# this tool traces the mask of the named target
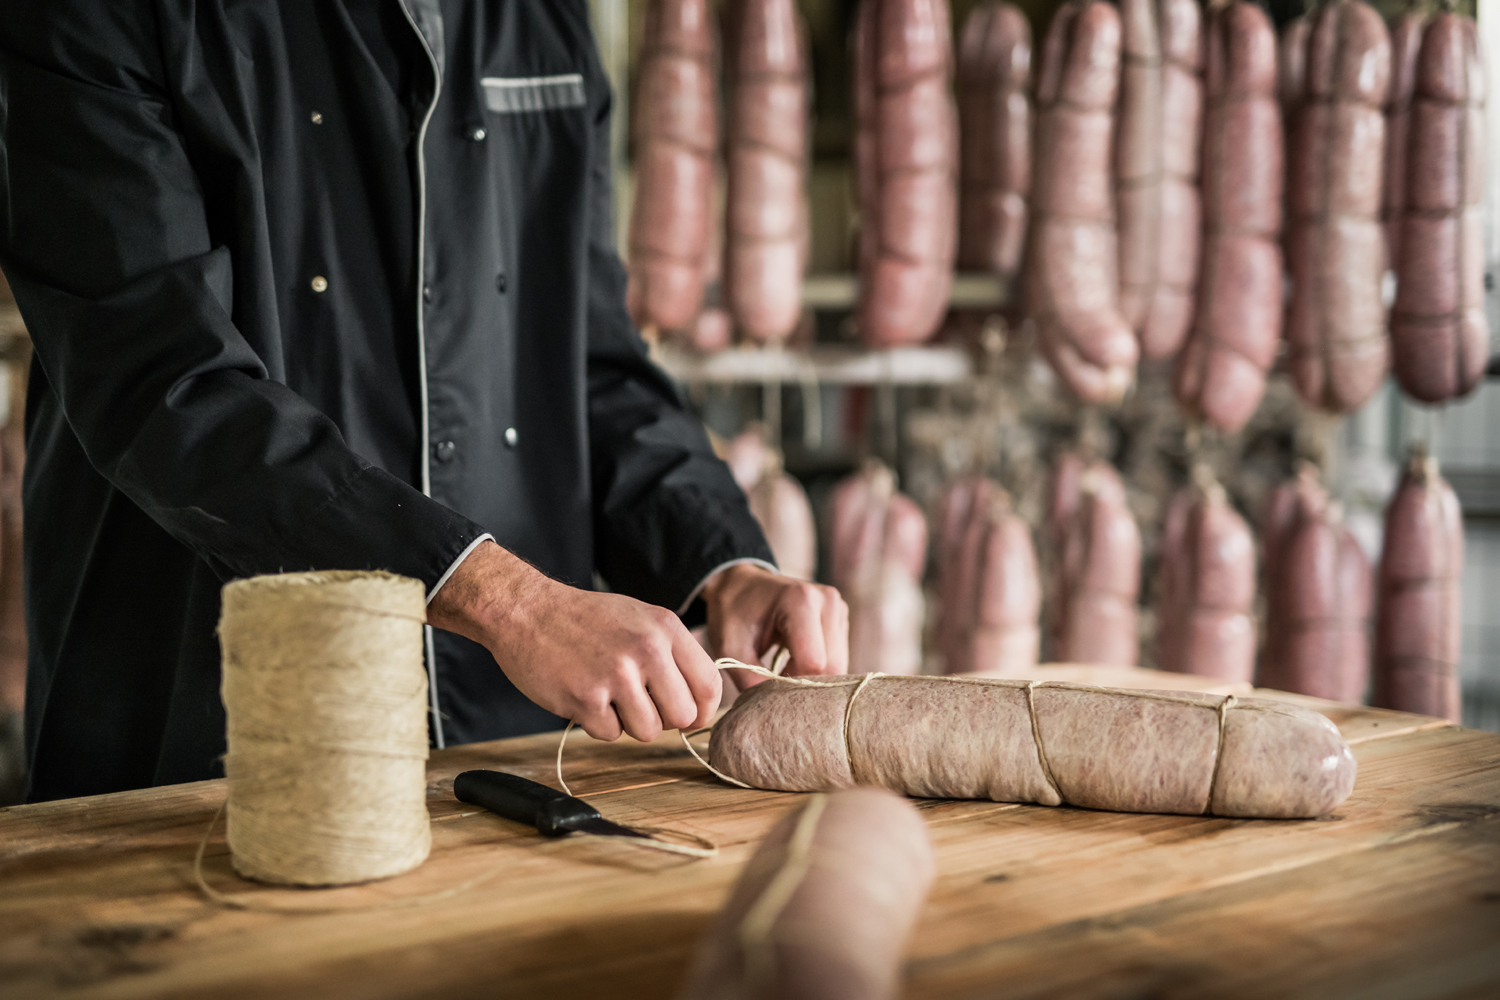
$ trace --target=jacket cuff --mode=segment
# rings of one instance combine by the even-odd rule
[[[484,533],[468,544],[459,555],[455,558],[435,584],[430,587],[426,600],[429,606],[453,574],[458,568],[480,544],[487,540],[494,541],[493,536],[489,533]]]
[[[758,557],[742,557],[723,562],[708,572],[697,584],[678,608],[676,613],[681,617],[687,615],[694,602],[699,598],[702,592],[710,581],[721,572],[733,566],[744,564],[753,564],[769,571],[774,574],[780,575],[779,568],[772,563]]]

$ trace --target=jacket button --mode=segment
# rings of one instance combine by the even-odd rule
[[[310,285],[313,291],[317,293],[321,293],[327,290],[328,286],[328,280],[323,276],[319,275],[312,278]]]
[[[482,127],[476,126],[467,131],[467,136],[471,141],[478,142],[485,140],[487,135],[486,130]]]
[[[501,294],[505,294],[508,286],[507,276],[504,272],[500,272],[497,276],[496,281],[496,285],[497,291]]]
[[[422,291],[422,295],[424,302],[430,303],[433,298],[433,292],[430,284],[424,284]]]
[[[452,460],[456,453],[457,447],[456,443],[450,440],[445,440],[435,444],[433,448],[434,456],[437,461],[445,463]]]
[[[323,123],[323,115],[318,111],[315,110],[311,112],[310,117],[312,124],[319,125]]]
[[[504,432],[504,440],[508,447],[515,448],[518,442],[518,435],[517,430],[513,427],[509,427]]]

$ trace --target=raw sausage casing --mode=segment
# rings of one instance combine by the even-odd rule
[[[808,125],[807,86],[801,21],[794,0],[736,0],[728,7],[729,74],[729,138],[724,285],[725,298],[736,325],[750,337],[761,341],[786,339],[794,330],[802,313],[801,288],[807,245],[807,208],[804,192]]]
[[[1287,311],[1288,369],[1303,401],[1334,412],[1352,412],[1364,404],[1382,383],[1390,360],[1383,295],[1384,247],[1379,221],[1385,146],[1383,108],[1390,80],[1391,52],[1387,30],[1376,10],[1357,0],[1337,0],[1316,13],[1308,38],[1303,101],[1298,111],[1289,175],[1291,219],[1286,241],[1292,292]]]
[[[1208,33],[1206,82],[1207,100],[1202,167],[1203,252],[1196,313],[1187,345],[1179,356],[1174,379],[1174,393],[1182,407],[1228,433],[1240,430],[1258,408],[1279,345],[1283,293],[1282,258],[1278,238],[1282,214],[1283,134],[1276,94],[1276,39],[1269,19],[1257,5],[1240,0],[1214,14]]]
[[[1249,681],[1254,673],[1256,637],[1253,609],[1255,593],[1255,563],[1253,543],[1248,525],[1229,503],[1221,484],[1208,479],[1181,491],[1172,499],[1163,528],[1161,585],[1158,612],[1159,668],[1171,671],[1218,677],[1228,680]]]
[[[1460,592],[1464,552],[1462,513],[1454,492],[1438,472],[1436,460],[1420,453],[1414,454],[1386,511],[1383,554],[1380,565],[1376,634],[1374,705],[1441,717],[1460,722],[1461,697],[1457,672],[1462,632]]]
[[[1040,640],[1039,619],[1041,597],[1035,552],[1028,526],[1010,510],[1010,497],[996,482],[980,477],[966,477],[950,484],[943,501],[940,588],[942,599],[938,635],[947,673],[983,672],[1017,677],[1038,663]]]
[[[636,188],[629,232],[629,280],[627,294],[629,311],[639,326],[678,331],[689,327],[701,307],[707,273],[704,266],[711,244],[710,220],[716,138],[716,99],[714,75],[714,40],[707,0],[650,0],[635,101]]]
[[[1397,297],[1391,327],[1394,373],[1402,389],[1418,400],[1434,403],[1465,395],[1477,386],[1488,362],[1489,332],[1484,306],[1483,194],[1484,190],[1484,80],[1474,21],[1450,12],[1436,15],[1423,36],[1416,72],[1416,92],[1409,118],[1406,191],[1398,263]]]
[[[754,787],[798,792],[872,784],[913,796],[1073,805],[1106,810],[1297,819],[1324,814],[1346,799],[1353,787],[1356,763],[1336,727],[1320,714],[1274,701],[1227,696],[1115,690],[1057,682],[941,677],[851,678],[796,684],[777,679],[757,686],[737,701],[714,729],[708,759],[713,768]]]
[[[1063,527],[1053,594],[1054,611],[1051,660],[1095,664],[1134,665],[1137,661],[1137,607],[1141,562],[1141,536],[1126,502],[1124,487],[1116,470],[1104,461],[1089,462],[1077,479],[1077,500],[1065,496],[1061,483],[1069,467],[1061,462],[1058,471],[1059,486],[1054,489],[1054,507],[1074,512]]]
[[[865,788],[838,792],[801,803],[772,829],[740,875],[730,898],[700,947],[679,1000],[754,1000],[771,996],[785,1000],[893,1000],[899,993],[904,948],[935,875],[935,864],[925,822],[909,802],[881,789]]]
[[[855,164],[861,215],[859,263],[861,277],[857,321],[860,337],[868,347],[885,347],[922,342],[935,333],[947,308],[957,236],[957,114],[949,88],[951,68],[950,18],[947,0],[860,0],[855,29],[854,59],[856,121]]]
[[[1028,94],[1031,75],[1031,31],[1025,15],[1011,3],[987,0],[974,8],[964,24],[958,60],[958,98],[961,126],[961,197],[958,261],[962,268],[1012,277],[1019,269],[1025,235],[1031,164],[1031,108]]]
[[[1038,324],[1040,343],[1049,362],[1068,387],[1086,402],[1118,403],[1133,383],[1139,351],[1135,337],[1118,310],[1118,256],[1111,168],[1115,107],[1119,76],[1121,26],[1118,11],[1103,0],[1073,1],[1058,8],[1046,35],[1036,89],[1038,128],[1033,195],[1033,220],[1027,254],[1027,305]]]

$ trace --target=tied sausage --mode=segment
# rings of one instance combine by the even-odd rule
[[[679,1000],[893,1000],[900,993],[902,956],[936,872],[927,829],[918,811],[906,800],[881,789],[863,788],[816,796],[797,806],[773,828],[751,858],[695,958]]]
[[[912,796],[1071,805],[1103,810],[1271,818],[1302,818],[1322,815],[1344,801],[1352,789],[1357,765],[1334,724],[1310,710],[1273,701],[1217,695],[1118,690],[1055,682],[959,677],[852,677],[826,680],[767,681],[740,698],[716,726],[710,743],[708,763],[725,775],[757,788],[805,791],[873,784]]]
[[[1401,221],[1405,204],[1406,166],[1410,111],[1415,89],[1416,64],[1425,22],[1425,14],[1412,9],[1399,15],[1389,29],[1392,53],[1392,73],[1384,108],[1385,126],[1385,147],[1382,192],[1381,220],[1386,251],[1386,269],[1395,270],[1399,258]]]
[[[813,512],[805,491],[796,479],[784,473],[780,453],[766,445],[759,429],[751,429],[739,435],[730,443],[726,460],[736,481],[746,493],[752,514],[760,525],[782,574],[796,579],[812,580],[816,567],[817,544]]]
[[[636,188],[629,232],[628,308],[640,326],[674,331],[688,328],[701,306],[707,272],[704,267],[711,244],[710,222],[716,139],[716,97],[714,81],[714,40],[707,0],[649,0],[634,109]]]
[[[1291,219],[1286,243],[1292,290],[1286,320],[1290,373],[1300,396],[1307,404],[1335,412],[1351,412],[1363,405],[1378,388],[1388,368],[1389,350],[1383,297],[1384,249],[1379,221],[1385,141],[1382,109],[1390,82],[1391,52],[1387,27],[1372,7],[1357,0],[1338,0],[1316,13],[1308,37],[1303,98],[1297,117],[1289,177]]]
[[[1160,669],[1248,682],[1254,673],[1256,638],[1253,608],[1255,593],[1255,564],[1253,544],[1248,525],[1229,503],[1223,487],[1209,475],[1199,475],[1199,483],[1179,491],[1170,504],[1163,528],[1162,559],[1158,613],[1158,658]]]
[[[1369,674],[1369,622],[1372,600],[1372,582],[1369,562],[1353,535],[1343,523],[1341,505],[1329,502],[1322,490],[1303,473],[1290,493],[1279,492],[1267,514],[1264,541],[1267,552],[1267,642],[1263,650],[1257,680],[1258,685],[1350,703],[1363,702]]]
[[[855,105],[857,124],[855,155],[861,218],[859,263],[861,276],[857,320],[861,339],[872,348],[918,343],[934,335],[946,310],[957,238],[957,112],[948,86],[951,72],[950,21],[947,0],[862,0],[857,14],[854,45]]]
[[[730,50],[727,66],[730,72],[727,222],[724,284],[727,303],[737,326],[757,341],[782,340],[792,333],[802,313],[801,291],[807,244],[807,210],[804,188],[807,152],[808,102],[803,35],[794,0],[736,0],[728,7]]]
[[[1289,133],[1294,128],[1296,111],[1300,108],[1305,90],[1307,45],[1312,21],[1306,16],[1299,16],[1287,22],[1281,30],[1277,68],[1278,83],[1277,94]]]
[[[1133,665],[1137,662],[1137,612],[1141,559],[1141,536],[1126,503],[1124,487],[1117,472],[1107,462],[1095,461],[1078,474],[1076,499],[1064,495],[1063,487],[1054,488],[1054,508],[1074,511],[1063,526],[1054,586],[1053,649],[1050,659],[1064,662]]]
[[[958,261],[963,269],[990,272],[1010,279],[1019,269],[1024,241],[1031,168],[1031,110],[1029,96],[1031,73],[1031,30],[1024,14],[1011,3],[987,0],[973,8],[964,25],[960,45],[957,80],[961,146],[961,191]]]
[[[831,548],[830,554],[831,578],[849,606],[849,661],[860,669],[895,674],[915,674],[922,668],[921,642],[925,608],[921,585],[927,550],[927,528],[921,509],[909,498],[896,492],[892,472],[879,462],[869,462],[862,470],[838,484],[830,498]]]
[[[1460,722],[1461,700],[1457,671],[1461,636],[1460,590],[1464,552],[1462,513],[1453,490],[1439,473],[1436,460],[1419,452],[1413,455],[1386,512],[1383,553],[1380,562],[1373,703],[1379,706],[1441,717]]]
[[[1119,403],[1132,384],[1139,351],[1133,333],[1119,312],[1117,290],[1117,246],[1110,164],[1121,47],[1121,21],[1113,5],[1095,0],[1065,3],[1054,16],[1045,40],[1036,88],[1038,130],[1033,197],[1033,222],[1028,252],[1027,303],[1038,324],[1041,347],[1053,368],[1074,393],[1089,403]]]
[[[1276,38],[1269,19],[1257,5],[1240,0],[1214,13],[1208,32],[1206,72],[1207,103],[1202,165],[1203,251],[1196,312],[1188,343],[1179,358],[1174,377],[1174,394],[1185,410],[1230,434],[1241,429],[1258,407],[1280,342],[1282,299],[1282,256],[1278,241],[1282,212],[1283,133],[1276,93]]]
[[[1487,364],[1489,332],[1484,306],[1483,192],[1484,188],[1484,78],[1474,21],[1447,11],[1435,16],[1424,34],[1417,62],[1415,97],[1410,114],[1405,205],[1402,218],[1396,301],[1391,327],[1394,372],[1402,389],[1418,400],[1434,403],[1465,395],[1477,387]]]
[[[1123,58],[1115,148],[1116,209],[1118,214],[1120,307],[1123,318],[1135,330],[1144,356],[1159,360],[1179,351],[1191,319],[1191,301],[1199,251],[1201,218],[1197,182],[1203,97],[1201,74],[1201,16],[1195,0],[1122,0]]]
[[[943,496],[940,589],[942,598],[939,640],[948,673],[982,672],[1019,677],[1038,663],[1040,592],[1035,553],[1028,525],[1011,511],[1009,495],[996,483],[981,477],[966,477],[953,483]]]

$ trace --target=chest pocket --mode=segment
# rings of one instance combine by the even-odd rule
[[[582,74],[572,73],[549,76],[519,78],[485,77],[481,79],[486,105],[491,112],[510,114],[582,107],[587,103]]]

